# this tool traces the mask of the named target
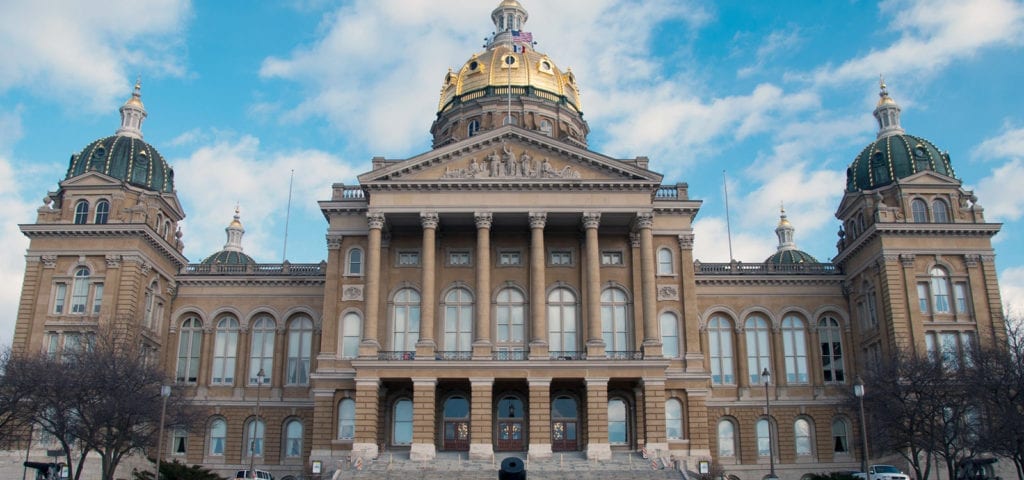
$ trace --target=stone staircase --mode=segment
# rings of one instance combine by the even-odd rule
[[[496,454],[494,460],[469,460],[466,453],[440,452],[434,460],[427,462],[410,460],[407,452],[384,452],[377,459],[363,461],[361,465],[350,463],[343,465],[338,480],[344,479],[449,480],[496,480],[502,459],[512,456],[525,460],[527,480],[587,480],[682,479],[686,478],[680,471],[668,466],[663,468],[660,462],[656,468],[652,466],[652,460],[646,460],[636,452],[615,452],[610,460],[597,461],[586,459],[584,454],[579,452],[565,453],[555,453],[550,459],[527,459],[526,454]]]

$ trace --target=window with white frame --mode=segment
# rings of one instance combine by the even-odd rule
[[[348,251],[347,272],[348,275],[358,276],[362,275],[363,255],[362,249],[358,248],[354,248]]]
[[[200,361],[202,337],[203,333],[202,324],[198,318],[194,317],[188,317],[182,323],[180,332],[176,373],[176,381],[180,383],[196,383]]]
[[[712,383],[720,385],[725,384],[734,384],[733,339],[732,335],[733,327],[731,321],[721,316],[714,316],[708,323],[709,350],[711,362]]]
[[[678,440],[683,438],[683,410],[682,403],[679,399],[671,398],[666,401],[665,407],[666,423],[666,437],[670,440]]]
[[[499,251],[498,258],[498,266],[517,266],[522,265],[522,259],[521,252],[517,251]]]
[[[396,351],[415,351],[415,346],[418,341],[419,335],[420,311],[420,294],[414,290],[409,288],[404,288],[395,293],[392,309],[392,349]]]
[[[735,426],[733,422],[727,419],[723,419],[718,422],[718,451],[719,457],[736,457],[736,447]]]
[[[451,266],[471,266],[471,253],[467,250],[454,250],[448,252],[448,264]]]
[[[406,398],[395,401],[392,418],[392,445],[410,445],[412,442],[413,420],[413,408],[411,399]]]
[[[554,250],[550,252],[550,262],[549,262],[551,266],[572,266],[572,252],[569,250]]]
[[[291,385],[307,385],[309,381],[309,374],[311,366],[311,357],[313,326],[312,320],[304,315],[291,320],[288,333],[287,383]]]
[[[920,313],[925,314],[930,313],[930,299],[929,284],[926,282],[918,282],[917,287],[918,305]]]
[[[933,218],[935,223],[950,223],[949,213],[949,209],[947,205],[943,200],[939,199],[935,199],[932,203],[932,208]]]
[[[472,351],[472,330],[473,308],[473,298],[468,289],[459,287],[451,290],[445,295],[444,316],[444,350],[449,351]]]
[[[172,434],[171,451],[172,455],[179,456],[187,455],[187,447],[188,431],[183,428],[174,428]]]
[[[920,199],[914,199],[911,203],[912,216],[914,223],[927,223],[928,221],[927,204],[924,200]]]
[[[577,303],[576,296],[569,288],[559,287],[552,290],[548,296],[548,306],[549,348],[551,352],[564,351],[574,351],[578,348],[577,339]]]
[[[222,456],[224,455],[227,430],[227,425],[225,420],[221,419],[215,419],[211,424],[209,433],[210,437],[210,449],[209,454],[213,456]]]
[[[835,318],[828,316],[819,319],[818,332],[820,346],[823,381],[827,383],[840,383],[845,382],[845,372],[843,360],[842,333],[839,323]]]
[[[92,312],[94,315],[100,313],[102,306],[102,300],[103,296],[104,284],[102,283],[94,283],[93,290]]]
[[[74,224],[86,224],[88,220],[89,208],[89,202],[85,200],[80,200],[75,204]]]
[[[930,283],[932,298],[933,311],[938,314],[947,313],[951,313],[949,298],[949,279],[946,270],[941,267],[933,267],[930,271]]]
[[[276,322],[268,315],[260,315],[253,320],[251,331],[251,345],[248,381],[250,385],[257,385],[259,373],[262,369],[264,375],[263,384],[272,383],[274,350],[276,331]]]
[[[100,200],[96,205],[96,209],[94,219],[94,224],[107,224],[109,217],[110,205],[107,200]]]
[[[967,284],[962,282],[958,282],[954,284],[954,298],[956,311],[958,315],[970,315],[970,310],[967,291]]]
[[[625,445],[628,441],[628,431],[627,404],[622,398],[613,398],[608,401],[607,411],[608,419],[608,442],[612,445]]]
[[[53,309],[53,313],[58,314],[63,314],[65,309],[65,304],[67,292],[67,284],[63,283],[56,283],[54,289]]]
[[[303,449],[302,445],[303,435],[303,425],[301,421],[296,419],[292,419],[286,424],[285,431],[286,431],[284,452],[286,458],[296,458],[302,456]]]
[[[629,333],[631,329],[628,314],[626,293],[620,288],[607,288],[601,294],[600,300],[602,332],[602,338],[608,351],[629,351],[633,349],[629,339]]]
[[[216,328],[213,363],[212,368],[211,383],[215,385],[233,385],[234,381],[239,327],[238,321],[233,317],[226,317],[219,320]]]
[[[85,267],[80,267],[75,270],[72,288],[71,305],[71,313],[78,314],[84,314],[86,311],[86,304],[88,296],[90,270]]]
[[[758,456],[767,457],[771,456],[774,450],[772,443],[771,426],[768,420],[761,418],[756,423],[756,439]]]
[[[339,403],[338,412],[338,438],[344,440],[350,440],[354,439],[355,425],[355,415],[356,409],[354,400],[350,398],[345,398]]]
[[[845,420],[836,417],[832,422],[831,428],[832,438],[832,447],[833,453],[847,454],[850,453],[849,440],[849,427]]]
[[[361,317],[356,313],[350,312],[345,314],[342,320],[342,327],[341,358],[354,358],[358,357],[358,351],[361,338],[361,327],[362,329]]]
[[[663,312],[660,317],[661,336],[663,348],[663,356],[669,358],[678,358],[680,355],[680,348],[679,327],[678,318],[676,314],[672,312]]]
[[[155,298],[158,287],[157,282],[154,280],[146,290],[144,298],[144,325],[148,328],[154,328],[154,318],[153,318],[155,303]]]
[[[806,418],[799,418],[794,423],[794,431],[795,451],[798,456],[809,456],[813,454],[812,430],[811,423]]]
[[[782,324],[783,349],[786,378],[787,384],[806,384],[809,380],[807,360],[806,333],[804,321],[798,317],[791,315],[784,318]]]
[[[673,255],[670,249],[666,248],[660,248],[657,253],[657,275],[670,275],[674,273],[673,263]]]
[[[621,251],[604,251],[601,255],[601,265],[623,265],[623,256]]]
[[[419,251],[408,250],[404,251],[398,251],[398,266],[403,267],[416,266],[420,266],[420,255]]]
[[[497,333],[497,343],[499,347],[510,348],[521,348],[525,343],[525,298],[522,292],[516,288],[506,287],[499,291],[496,297],[496,308],[495,306]]]
[[[748,318],[745,323],[745,332],[747,353],[748,375],[750,385],[759,385],[762,380],[761,375],[762,371],[770,366],[770,342],[768,322],[765,318],[756,315]]]
[[[480,124],[479,120],[472,120],[468,123],[467,130],[467,137],[471,137],[475,135],[479,132],[480,128]]]
[[[246,425],[246,431],[244,451],[246,457],[262,456],[264,451],[264,445],[265,423],[260,419],[252,419]]]

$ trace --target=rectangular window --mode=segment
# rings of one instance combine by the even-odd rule
[[[550,252],[550,264],[553,266],[572,266],[572,255],[571,251],[565,250],[556,250]]]
[[[187,452],[187,431],[184,429],[174,429],[172,444],[172,455],[185,455]]]
[[[93,314],[99,314],[102,306],[102,299],[104,287],[103,283],[96,283],[94,287],[93,300]]]
[[[56,314],[60,314],[64,313],[65,304],[67,291],[67,285],[63,283],[59,283],[55,285],[54,302],[54,308],[53,312]]]
[[[56,332],[49,332],[48,335],[46,347],[46,353],[47,357],[51,358],[56,358],[59,351],[60,335]]]
[[[88,285],[87,281],[79,278],[76,278],[73,285],[71,299],[71,313],[84,314],[85,311],[88,293]]]
[[[521,254],[517,251],[500,251],[498,257],[498,264],[501,266],[517,266],[522,264]]]
[[[448,257],[448,261],[449,265],[454,266],[467,266],[471,265],[471,260],[470,251],[460,250],[458,251],[453,251],[449,252]]]
[[[970,314],[969,310],[967,296],[967,287],[965,283],[955,283],[954,288],[955,302],[957,313],[965,315]]]
[[[928,283],[917,283],[917,290],[919,309],[921,313],[925,314],[929,314],[929,300]]]
[[[623,259],[622,252],[616,251],[608,251],[602,252],[601,261],[602,265],[623,265]]]
[[[398,266],[416,266],[420,265],[420,255],[418,251],[398,251]]]

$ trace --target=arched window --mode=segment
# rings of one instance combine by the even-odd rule
[[[670,275],[674,273],[674,268],[673,255],[670,249],[666,248],[659,248],[657,255],[657,275]]]
[[[624,445],[628,443],[628,430],[627,407],[626,402],[620,398],[614,398],[609,400],[608,405],[608,443],[614,445]]]
[[[756,431],[758,455],[759,456],[767,457],[772,455],[774,451],[772,443],[773,437],[770,432],[771,427],[768,420],[761,418],[756,423]]]
[[[663,355],[668,358],[678,358],[680,355],[680,345],[678,317],[673,312],[665,312],[660,315],[661,336],[663,347]]]
[[[342,322],[342,326],[341,331],[343,336],[341,343],[341,358],[356,358],[358,355],[358,351],[361,338],[361,318],[358,314],[350,312],[344,315]]]
[[[217,418],[211,422],[210,429],[210,449],[209,454],[215,456],[223,456],[224,454],[225,445],[227,430],[227,426],[225,420]]]
[[[520,290],[513,288],[504,288],[496,295],[496,311],[497,343],[499,348],[508,348],[513,349],[522,348],[525,341],[525,330],[524,326],[525,310],[525,297]]]
[[[736,447],[735,426],[731,420],[723,419],[718,422],[718,453],[720,457],[736,457]]]
[[[71,313],[82,314],[86,313],[86,304],[88,295],[90,280],[90,270],[85,267],[80,267],[75,270],[72,289],[71,306]]]
[[[444,350],[449,351],[472,351],[472,343],[473,296],[466,288],[454,288],[445,295],[444,316],[445,327],[444,340]]]
[[[339,403],[338,412],[338,438],[346,440],[354,439],[355,423],[355,401],[350,398],[345,398]]]
[[[949,290],[949,281],[947,272],[942,267],[933,267],[930,271],[930,288],[932,296],[932,304],[935,313],[950,313]]]
[[[760,316],[755,315],[747,319],[745,323],[745,327],[748,367],[748,377],[751,385],[756,385],[761,383],[761,375],[762,371],[770,366],[770,345],[768,324],[766,319]]]
[[[307,317],[297,317],[290,322],[288,337],[288,366],[287,383],[293,385],[306,385],[309,381],[312,342],[313,322]]]
[[[88,219],[89,207],[89,202],[85,200],[80,200],[75,204],[74,224],[86,224]]]
[[[479,120],[472,120],[468,123],[467,132],[467,137],[471,137],[475,135],[479,132],[480,128],[480,124]]]
[[[148,328],[155,328],[154,320],[154,316],[156,296],[158,289],[158,283],[154,280],[146,290],[144,298],[144,325]]]
[[[234,317],[225,317],[219,321],[216,328],[212,374],[212,384],[219,385],[232,385],[234,381],[239,323]]]
[[[819,320],[818,329],[823,377],[823,381],[827,383],[841,383],[845,381],[845,373],[843,361],[843,354],[841,329],[837,320],[832,317],[824,317]]]
[[[920,199],[913,199],[911,203],[912,217],[914,222],[919,223],[928,223],[927,204],[924,200]]]
[[[849,429],[846,421],[841,418],[836,418],[832,421],[831,430],[833,441],[833,453],[850,453],[849,442]]]
[[[949,209],[946,203],[940,199],[935,199],[932,203],[932,208],[933,218],[935,223],[950,223]]]
[[[269,315],[261,315],[254,320],[251,330],[251,348],[248,381],[251,386],[258,383],[258,375],[261,369],[264,373],[264,384],[272,383],[273,364],[276,323]]]
[[[170,241],[173,233],[173,231],[170,220],[165,220],[164,225],[164,238]]]
[[[720,316],[715,316],[709,322],[708,327],[709,347],[711,363],[712,380],[713,384],[735,384],[734,374],[732,332],[733,328],[729,320]]]
[[[413,418],[413,410],[412,401],[408,399],[400,399],[394,405],[393,415],[392,442],[393,445],[410,445],[412,442]]]
[[[303,435],[303,425],[301,421],[296,419],[292,419],[286,424],[285,431],[286,432],[284,453],[286,457],[294,458],[295,457],[301,457],[303,449],[302,445]]]
[[[362,274],[363,251],[359,248],[354,248],[349,251],[347,266],[347,274],[355,276],[361,276]]]
[[[683,439],[683,410],[682,403],[679,399],[671,398],[665,403],[666,427],[666,437],[671,440]]]
[[[105,224],[108,222],[110,206],[108,200],[100,200],[96,205],[96,209],[94,219],[94,224]]]
[[[203,333],[202,324],[198,318],[194,317],[190,317],[183,320],[179,336],[179,343],[176,374],[176,381],[180,383],[196,383],[200,361],[202,337]]]
[[[158,233],[158,234],[162,236],[166,234],[164,227],[163,215],[158,213],[154,224],[154,228]]]
[[[794,316],[787,316],[782,323],[782,331],[786,380],[788,384],[804,384],[809,382],[808,372],[805,324],[801,318]]]
[[[631,327],[628,317],[626,294],[621,288],[607,288],[601,294],[601,311],[602,337],[608,351],[632,351],[632,346],[629,341],[629,334]]]
[[[253,419],[246,424],[246,444],[244,445],[245,457],[262,456],[264,451],[263,447],[265,431],[265,425],[263,419]]]
[[[806,419],[800,418],[794,422],[794,432],[795,448],[797,456],[809,456],[813,454],[812,430],[810,422]]]
[[[395,294],[392,310],[393,333],[392,342],[392,348],[396,351],[415,351],[415,346],[418,341],[420,324],[420,294],[413,289],[405,288]]]
[[[550,137],[553,132],[553,126],[551,122],[546,119],[540,121],[539,131],[543,134]]]
[[[569,289],[562,286],[551,291],[548,297],[549,348],[551,352],[577,351],[577,308],[576,295]]]

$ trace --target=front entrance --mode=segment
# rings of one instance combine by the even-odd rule
[[[501,451],[510,451],[521,452],[526,450],[525,439],[525,431],[523,402],[519,398],[513,397],[506,397],[497,402],[497,441],[496,450]]]
[[[468,400],[460,396],[454,396],[447,399],[444,404],[443,437],[443,449],[450,451],[468,451],[470,439],[469,406]]]
[[[579,449],[578,440],[578,406],[577,402],[574,398],[567,396],[559,396],[554,399],[551,408],[551,419],[552,451],[558,452],[565,451],[576,451]]]

